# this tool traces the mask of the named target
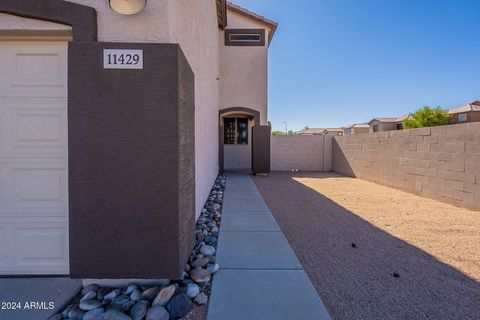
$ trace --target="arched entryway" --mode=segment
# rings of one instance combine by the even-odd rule
[[[229,171],[236,171],[256,173],[268,173],[270,165],[270,127],[261,125],[260,111],[243,107],[234,107],[219,110],[219,160],[220,172]]]
[[[248,172],[252,172],[252,128],[256,125],[260,125],[260,112],[249,108],[238,107],[236,108],[229,108],[220,110],[220,114],[219,123],[220,123],[219,138],[220,143],[219,148],[219,155],[220,171],[230,170]]]

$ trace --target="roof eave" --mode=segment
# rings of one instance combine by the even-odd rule
[[[381,123],[393,123],[401,121],[402,120],[394,119],[388,120],[376,118],[373,119],[369,122],[368,123],[369,126],[372,122],[377,121]]]
[[[230,2],[227,2],[227,6],[226,4],[227,9],[244,16],[256,21],[269,27],[271,31],[270,31],[268,40],[268,44],[269,46],[273,38],[278,27],[278,23],[272,20],[266,18],[239,6]]]

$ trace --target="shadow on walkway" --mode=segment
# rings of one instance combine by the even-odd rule
[[[336,174],[280,173],[273,173],[268,177],[254,177],[254,181],[329,311],[334,319],[480,319],[480,283],[451,266],[444,263],[420,249],[376,227],[314,190],[294,180],[295,177],[319,178],[340,177]],[[399,279],[393,276],[394,271],[400,274]],[[352,248],[352,243],[356,243],[357,248]],[[480,252],[471,252],[477,256]]]

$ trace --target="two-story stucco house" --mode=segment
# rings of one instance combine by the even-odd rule
[[[455,108],[449,109],[448,112],[451,116],[451,123],[454,124],[464,123],[471,122],[480,122],[480,101],[478,99],[474,101],[465,105],[460,106]]]
[[[217,174],[225,169],[241,169],[261,173],[268,172],[270,129],[267,125],[268,93],[267,70],[268,50],[277,26],[274,22],[223,0],[150,0],[134,14],[119,11],[106,0],[0,0],[0,275],[27,274],[67,274],[77,278],[179,278],[194,242],[194,225]]]

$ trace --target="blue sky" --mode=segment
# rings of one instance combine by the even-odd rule
[[[414,111],[423,105],[438,106],[446,108],[467,103],[480,97],[480,0],[241,0],[233,0],[238,4],[281,23],[270,48],[269,77],[269,118],[274,130],[286,130],[283,121],[287,121],[289,129],[299,130],[305,126],[314,127],[334,127],[359,122],[365,122],[375,117],[386,116],[398,116]]]

